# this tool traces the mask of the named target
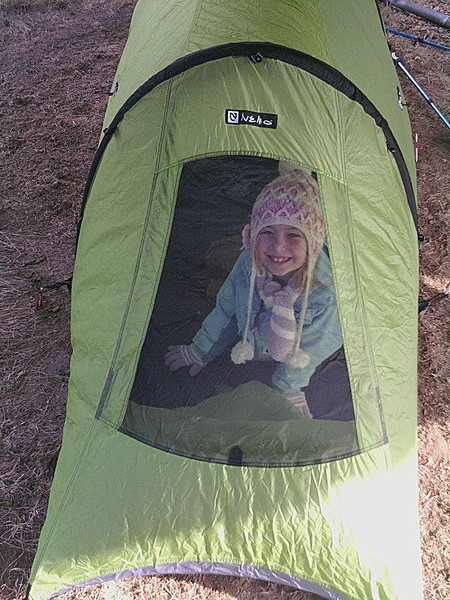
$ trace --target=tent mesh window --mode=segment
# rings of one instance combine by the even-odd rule
[[[184,165],[180,179],[171,233],[156,299],[121,431],[152,446],[192,458],[235,465],[274,466],[312,464],[354,454],[358,449],[353,407],[326,240],[317,259],[308,298],[301,340],[312,360],[306,368],[294,369],[285,362],[274,360],[268,350],[268,337],[274,329],[271,299],[263,300],[258,277],[252,294],[250,280],[253,257],[250,251],[243,248],[242,234],[259,194],[279,176],[279,162],[271,159],[245,156],[222,156],[192,161]],[[249,339],[254,349],[254,358],[243,364],[235,364],[230,352],[242,338],[250,295]],[[292,271],[273,266],[272,281],[283,287],[289,282]],[[297,333],[305,291],[297,293],[292,307]],[[192,363],[192,341],[196,354],[206,364]],[[309,408],[302,407],[302,392]]]

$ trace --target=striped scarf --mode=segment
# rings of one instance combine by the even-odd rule
[[[291,277],[285,285],[273,280],[271,274],[266,273],[257,277],[257,285],[259,293],[266,307],[272,309],[268,333],[267,334],[267,348],[268,352],[273,359],[280,362],[287,362],[292,358],[295,346],[297,331],[297,326],[294,309],[294,304],[301,293],[294,290],[295,276]]]

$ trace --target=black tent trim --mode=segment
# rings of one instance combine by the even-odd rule
[[[151,77],[134,92],[118,111],[108,128],[104,130],[104,135],[98,147],[92,163],[84,190],[80,215],[77,225],[77,242],[90,189],[100,161],[107,146],[123,117],[134,105],[158,85],[192,68],[208,62],[227,57],[258,57],[257,63],[262,59],[274,59],[298,67],[320,79],[352,100],[358,103],[383,131],[388,148],[391,152],[397,164],[404,186],[409,206],[416,228],[418,224],[417,213],[414,191],[407,167],[399,146],[387,122],[368,98],[348,79],[341,72],[320,60],[309,55],[283,46],[265,42],[242,42],[221,45],[192,53],[177,60]]]

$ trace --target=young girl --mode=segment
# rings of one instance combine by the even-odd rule
[[[165,358],[165,363],[171,371],[188,366],[191,377],[198,375],[205,365],[223,353],[238,334],[243,338],[231,349],[231,359],[236,365],[250,361],[275,362],[270,384],[302,411],[305,416],[312,417],[303,390],[317,366],[342,346],[342,341],[328,254],[324,246],[325,233],[317,183],[311,174],[298,168],[283,163],[280,167],[280,176],[263,188],[254,205],[249,223],[243,230],[244,249],[217,295],[216,304],[189,345],[169,346]]]

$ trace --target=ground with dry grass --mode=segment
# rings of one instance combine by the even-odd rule
[[[83,186],[94,153],[114,71],[125,40],[134,1],[130,0],[0,0],[0,113],[2,128],[0,152],[1,176],[0,286],[1,388],[0,418],[2,433],[0,561],[2,599],[22,598],[44,516],[64,419],[70,351],[69,328],[69,300],[66,288],[48,292],[43,308],[34,316],[33,309],[35,293],[39,286],[66,278],[72,273],[75,231]],[[448,445],[450,422],[448,398],[447,307],[444,301],[426,310],[420,318],[419,395],[420,508],[426,600],[443,600],[450,596],[449,578],[450,540]],[[413,130],[419,134],[419,189],[421,245],[421,293],[426,299],[443,290],[449,282],[448,247],[449,131],[409,83],[402,79],[411,115]],[[151,597],[163,600],[197,598],[216,600],[273,599],[299,600],[313,597],[273,584],[219,577],[200,576],[153,578],[109,585],[66,595],[66,600]],[[449,53],[388,35],[406,63],[443,112],[449,115]],[[450,46],[450,32],[388,6],[382,8],[387,25]],[[421,0],[422,4],[449,13],[450,3]]]

